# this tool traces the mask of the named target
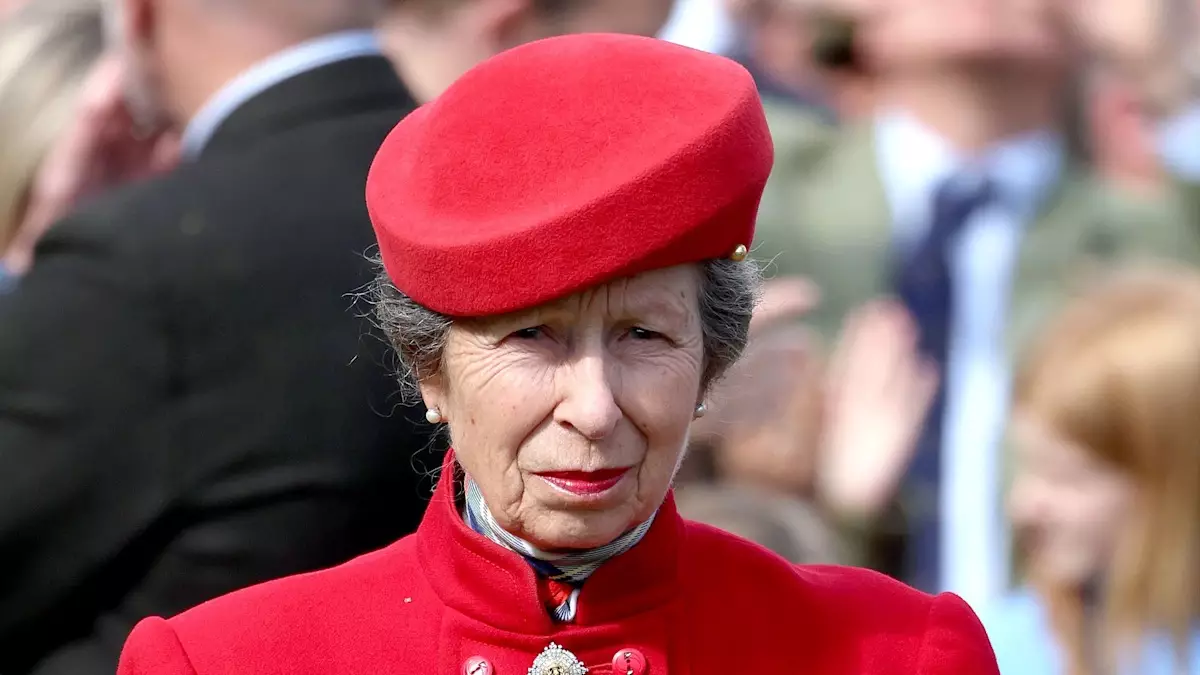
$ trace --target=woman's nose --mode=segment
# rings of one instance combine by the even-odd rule
[[[556,422],[571,428],[590,440],[600,440],[610,435],[615,429],[623,414],[616,402],[610,374],[602,356],[587,356],[573,363],[564,377],[564,393],[555,411]]]

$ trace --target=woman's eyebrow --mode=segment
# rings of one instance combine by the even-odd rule
[[[631,301],[624,307],[626,318],[646,320],[661,320],[676,326],[686,326],[691,318],[686,304],[682,298],[668,298],[656,297],[654,298],[638,298]]]

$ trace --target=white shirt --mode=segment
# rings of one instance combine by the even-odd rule
[[[1008,413],[1009,365],[1004,340],[1009,296],[1022,233],[1060,177],[1065,157],[1064,141],[1052,132],[1036,133],[1009,139],[972,158],[960,154],[937,134],[902,112],[887,112],[877,119],[877,161],[893,221],[893,232],[899,251],[911,250],[928,234],[935,191],[951,176],[987,176],[996,186],[998,198],[973,214],[952,245],[951,272],[955,290],[949,351],[939,499],[941,589],[957,592],[977,609],[1005,590],[1008,573],[1008,539],[1003,510],[1000,442]]]
[[[1176,176],[1192,182],[1200,182],[1200,102],[1195,102],[1180,114],[1164,122],[1157,135],[1157,150],[1165,166]]]
[[[183,157],[190,159],[197,157],[222,123],[235,111],[251,99],[270,88],[299,74],[340,61],[356,57],[378,55],[383,53],[374,32],[362,30],[335,33],[304,42],[277,53],[255,65],[232,80],[209,99],[184,129],[181,140]]]
[[[734,46],[736,30],[722,0],[676,0],[675,4],[666,24],[659,34],[660,38],[678,44],[700,50],[720,54],[726,54]]]
[[[893,235],[900,250],[912,250],[929,230],[934,192],[951,175],[986,176],[996,183],[1000,199],[973,215],[952,247],[951,271],[956,289],[948,364],[946,414],[944,418],[942,472],[939,495],[942,589],[957,592],[977,610],[1004,593],[1009,575],[1010,541],[1003,506],[1000,442],[1008,412],[1010,367],[1004,343],[1008,302],[1021,236],[1061,174],[1065,156],[1063,140],[1049,131],[1008,139],[976,157],[962,156],[935,132],[900,111],[890,111],[877,118],[877,161],[893,220]],[[1157,147],[1164,164],[1179,178],[1200,183],[1200,102],[1162,124],[1157,135]]]

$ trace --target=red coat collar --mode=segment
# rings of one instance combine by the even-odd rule
[[[452,450],[446,454],[439,482],[417,533],[421,567],[434,590],[447,606],[496,628],[526,634],[551,634],[559,627],[551,619],[538,598],[536,575],[529,564],[519,555],[501,547],[470,529],[462,520],[455,497],[458,470]],[[670,600],[675,595],[683,522],[676,510],[673,495],[669,493],[648,533],[633,549],[605,563],[587,580],[580,594],[575,626],[599,625],[640,613]]]

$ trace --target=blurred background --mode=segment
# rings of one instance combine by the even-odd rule
[[[1200,674],[1200,227],[1200,1],[1190,0],[350,0],[364,11],[352,21],[316,22],[322,33],[367,40],[344,49],[383,53],[415,103],[431,100],[479,60],[524,41],[570,32],[622,32],[653,36],[734,58],[754,76],[774,135],[777,163],[762,203],[753,254],[768,278],[746,357],[713,392],[676,485],[683,514],[740,534],[797,563],[864,565],[928,590],[960,593],[984,619],[1005,675]],[[405,535],[418,521],[439,449],[417,414],[379,405],[380,424],[405,425],[404,434],[368,433],[405,477],[362,498],[357,517],[317,538],[301,523],[273,526],[273,536],[327,548],[329,555],[290,557],[286,545],[253,553],[251,566],[213,552],[255,548],[245,528],[185,549],[190,560],[170,578],[195,592],[176,596],[145,580],[215,506],[194,496],[251,464],[292,472],[286,444],[325,433],[319,410],[282,435],[266,424],[246,428],[275,453],[234,457],[206,474],[174,470],[197,460],[166,440],[153,448],[154,478],[142,479],[109,430],[160,425],[158,406],[180,392],[165,386],[119,417],[90,413],[86,399],[67,415],[41,394],[45,380],[86,388],[97,406],[121,380],[102,363],[64,359],[81,337],[113,330],[104,316],[73,320],[70,309],[116,281],[101,270],[52,286],[29,284],[60,222],[101,194],[126,189],[156,172],[187,172],[189,136],[210,106],[182,103],[255,68],[292,48],[276,29],[302,13],[282,0],[0,0],[0,571],[0,674],[112,672],[123,636],[144,613],[177,611],[226,590],[343,560]],[[124,494],[157,493],[154,519],[118,527],[131,506],[104,510],[100,482]],[[211,303],[241,303],[237,289],[223,286],[226,249],[217,248],[194,272],[212,283]],[[368,334],[362,307],[311,319]],[[160,320],[131,294],[115,322]],[[248,501],[282,499],[266,482],[236,483]],[[196,382],[233,377],[214,356]],[[231,30],[233,11],[253,12],[256,29]],[[243,417],[254,417],[262,399],[240,392]],[[366,455],[344,473],[379,471]],[[189,451],[220,453],[218,435]],[[292,386],[309,386],[298,363]],[[271,183],[270,169],[245,180]],[[43,349],[32,366],[27,344]],[[388,373],[383,358],[365,365]]]

